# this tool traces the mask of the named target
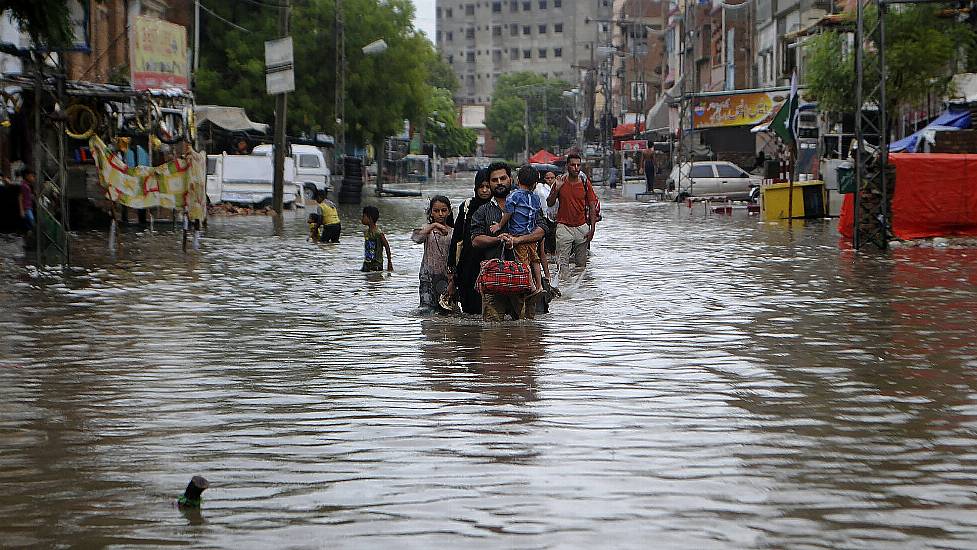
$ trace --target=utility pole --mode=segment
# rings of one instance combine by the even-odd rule
[[[276,97],[275,120],[274,153],[273,208],[279,218],[283,215],[284,172],[286,140],[285,134],[287,111],[287,93],[278,93]],[[291,0],[285,0],[280,10],[279,27],[279,34],[283,39],[289,35],[289,21]]]
[[[343,6],[341,0],[335,0],[334,36],[335,44],[335,68],[336,72],[334,104],[334,109],[337,126],[337,135],[335,136],[337,144],[335,150],[339,156],[336,162],[341,162],[345,152],[345,131],[346,127],[345,114],[345,77],[346,69]],[[378,167],[382,167],[382,162],[386,152],[376,152]],[[378,182],[382,181],[381,172],[378,168]]]
[[[529,145],[529,98],[525,96],[524,101],[524,147],[526,158],[527,163],[530,156]]]
[[[195,78],[199,65],[199,55],[200,33],[199,26],[200,28],[200,4],[199,0],[194,0],[194,34],[193,57],[193,72]]]

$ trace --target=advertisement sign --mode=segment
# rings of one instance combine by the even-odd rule
[[[131,28],[131,77],[132,87],[137,90],[173,88],[189,89],[189,68],[186,30],[183,26],[150,17],[137,17]]]
[[[695,129],[750,125],[758,124],[769,114],[787,100],[789,94],[786,90],[775,92],[759,92],[743,94],[733,94],[700,98],[696,99],[692,109],[692,122]]]
[[[295,88],[293,57],[293,42],[291,36],[265,42],[265,65],[267,93],[272,95],[293,92]]]
[[[626,140],[621,142],[621,150],[626,151],[637,151],[644,150],[648,148],[648,140]]]

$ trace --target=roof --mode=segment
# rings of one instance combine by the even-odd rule
[[[268,133],[270,126],[267,124],[254,122],[249,119],[244,109],[237,107],[206,105],[197,105],[194,110],[198,127],[208,121],[209,122],[228,131],[238,131]]]

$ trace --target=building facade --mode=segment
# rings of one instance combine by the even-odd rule
[[[437,0],[436,5],[436,45],[441,56],[453,69],[461,84],[455,99],[461,105],[490,104],[495,83],[499,76],[507,72],[531,71],[547,77],[563,79],[575,84],[580,80],[579,68],[593,66],[595,58],[595,48],[600,30],[606,30],[611,16],[612,0]]]

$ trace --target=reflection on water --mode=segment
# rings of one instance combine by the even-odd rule
[[[360,206],[342,206],[344,233],[341,245],[308,244],[301,215],[288,218],[278,232],[269,218],[213,218],[198,254],[183,255],[178,234],[166,227],[120,230],[118,249],[110,255],[104,233],[82,233],[75,248],[76,267],[64,274],[32,271],[15,261],[16,243],[0,242],[0,457],[0,546],[188,545],[258,547],[342,545],[360,547],[456,547],[470,543],[492,547],[972,547],[977,537],[977,343],[977,252],[961,249],[902,249],[885,256],[856,255],[840,246],[831,222],[784,225],[759,223],[742,212],[720,217],[674,205],[626,203],[607,195],[590,267],[575,290],[537,321],[502,325],[417,313],[417,273],[422,249],[409,243],[409,229],[423,221],[424,199],[374,199],[393,250],[394,274],[361,274]],[[177,510],[172,504],[195,473],[211,480],[200,514]],[[444,189],[456,204],[471,187],[466,182]]]

